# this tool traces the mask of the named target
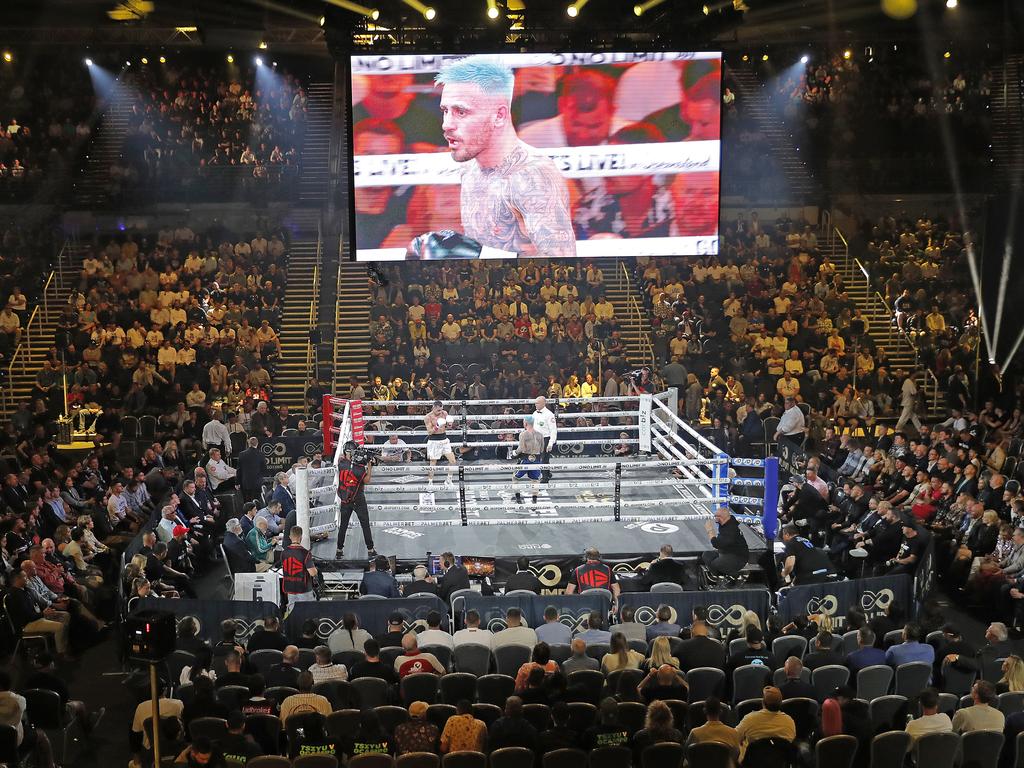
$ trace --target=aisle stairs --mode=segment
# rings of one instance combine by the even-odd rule
[[[307,89],[307,99],[306,130],[300,160],[299,191],[299,201],[305,204],[326,202],[329,189],[329,164],[332,129],[332,116],[334,87],[332,82],[310,83]]]

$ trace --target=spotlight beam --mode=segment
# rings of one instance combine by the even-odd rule
[[[568,6],[566,10],[567,15],[571,18],[577,18],[580,12],[586,5],[589,0],[577,0]]]
[[[259,6],[268,10],[272,10],[280,13],[286,15],[301,19],[315,24],[319,24],[319,16],[317,16],[299,11],[294,8],[269,0],[243,0],[249,4]]]
[[[995,354],[997,350],[1004,305],[1006,291],[1009,281],[1009,274],[1013,251],[1013,245],[1016,227],[1016,217],[1010,217],[1004,242],[1004,250],[997,299],[996,316],[993,334],[991,355]],[[1017,210],[1020,191],[1020,185],[1014,185],[1010,211]]]
[[[645,1],[634,6],[633,11],[636,16],[641,16],[648,11],[663,3],[666,0],[645,0]]]
[[[429,20],[434,17],[431,12],[435,9],[428,6],[419,0],[402,0],[406,5],[420,13],[425,18]],[[331,2],[342,2],[343,0],[331,0]],[[344,0],[346,2],[349,0]]]
[[[1024,327],[1017,337],[1004,362],[1000,368],[1001,371],[1005,371],[1013,359],[1016,353],[1024,340]]]

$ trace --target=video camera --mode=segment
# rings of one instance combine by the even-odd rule
[[[344,447],[344,454],[349,455],[353,464],[371,466],[379,460],[381,456],[381,450],[365,445],[361,445],[353,441],[348,441]]]

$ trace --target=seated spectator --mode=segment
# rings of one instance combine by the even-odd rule
[[[637,692],[643,702],[648,704],[657,700],[687,700],[687,686],[684,673],[670,665],[666,664],[656,669],[652,668],[637,687]]]
[[[577,731],[570,727],[571,710],[566,702],[556,702],[551,708],[551,716],[552,726],[546,730],[540,733],[540,751],[545,753],[564,748],[577,749],[582,748],[581,736]]]
[[[506,612],[506,628],[492,635],[492,649],[496,650],[506,645],[517,645],[532,648],[537,645],[537,636],[535,631],[523,624],[521,611],[517,608],[509,608]]]
[[[242,662],[242,656],[236,651],[232,649],[224,656],[225,671],[215,677],[215,687],[220,688],[229,685],[242,686],[248,688],[250,684],[250,676],[241,672]],[[197,651],[197,661],[198,659],[198,654],[203,651]]]
[[[289,645],[283,650],[282,661],[272,665],[265,674],[267,686],[271,687],[282,686],[295,687],[302,670],[298,668],[299,654],[298,646]]]
[[[454,649],[454,643],[453,636],[449,633],[441,629],[442,615],[439,611],[429,611],[426,617],[427,628],[418,634],[417,641],[422,646],[442,646],[450,649]]]
[[[934,647],[927,643],[922,643],[922,631],[920,625],[914,622],[908,622],[904,627],[902,637],[904,642],[891,646],[886,652],[886,663],[895,668],[902,664],[912,662],[924,662],[930,665],[934,665],[935,655]]]
[[[484,752],[488,734],[487,726],[481,721],[475,718],[472,713],[472,705],[470,701],[463,699],[456,702],[456,714],[452,715],[446,723],[440,738],[439,748],[442,755],[450,752],[469,751]]]
[[[657,609],[655,623],[647,626],[647,639],[649,643],[658,636],[678,637],[681,629],[680,626],[672,621],[672,609],[666,605],[659,605]]]
[[[226,768],[226,763],[224,757],[207,736],[199,736],[192,740],[192,743],[179,753],[175,760],[175,765],[200,766],[208,766],[212,768]]]
[[[413,581],[407,584],[402,587],[403,595],[408,596],[423,594],[438,595],[438,590],[436,582],[430,577],[428,577],[428,571],[425,565],[416,565],[413,569]],[[390,440],[385,445],[390,445]]]
[[[768,685],[763,692],[761,709],[747,714],[741,719],[736,728],[740,743],[740,760],[741,763],[750,744],[762,739],[775,738],[793,742],[796,738],[796,728],[793,719],[787,714],[781,712],[782,695],[778,688]]]
[[[526,689],[527,681],[532,671],[539,668],[546,674],[551,674],[559,670],[558,663],[550,658],[550,647],[545,642],[538,642],[533,649],[531,660],[521,665],[515,678],[515,689],[518,694]]]
[[[51,744],[43,731],[28,724],[27,713],[27,703],[24,697],[12,691],[11,679],[8,672],[0,669],[0,723],[14,728],[16,735],[16,743],[18,755],[24,757],[33,754],[36,761],[44,768],[54,768]],[[138,720],[138,711],[135,718]],[[141,731],[141,722],[138,730]]]
[[[585,749],[590,750],[602,747],[626,747],[629,743],[629,735],[627,730],[618,718],[618,703],[614,698],[606,697],[600,703],[597,715],[597,722],[583,733],[582,740]]]
[[[946,733],[952,731],[952,722],[948,714],[939,711],[939,699],[937,691],[933,688],[926,688],[917,696],[921,711],[920,716],[908,722],[905,729],[915,742],[923,736],[935,733]]]
[[[329,647],[321,645],[314,649],[315,662],[306,670],[311,673],[314,679],[314,684],[332,680],[338,680],[343,681],[348,679],[347,669],[344,664],[337,664],[332,661],[332,653]]]
[[[389,615],[386,630],[377,640],[380,647],[384,648],[389,647],[401,647],[403,637],[406,633],[404,618],[402,613],[394,612]]]
[[[598,670],[600,666],[598,660],[587,655],[587,642],[578,636],[571,641],[571,656],[562,663],[562,670],[567,676],[576,671],[587,670]]]
[[[684,566],[674,559],[674,551],[671,545],[665,544],[660,548],[658,557],[651,564],[639,579],[640,591],[648,591],[655,583],[673,583],[683,586],[686,582],[686,571]]]
[[[301,714],[309,712],[318,712],[325,716],[331,713],[333,708],[329,700],[322,695],[313,693],[314,677],[309,671],[299,673],[295,686],[299,692],[288,696],[280,703],[280,719],[283,725],[287,726],[287,720],[293,714]]]
[[[536,752],[539,746],[539,736],[534,726],[523,717],[523,701],[517,696],[510,696],[506,701],[503,715],[495,720],[488,729],[487,750],[491,752],[506,747],[523,747]]]
[[[764,634],[760,629],[754,626],[749,626],[746,631],[746,647],[737,651],[730,656],[726,664],[727,677],[731,677],[733,671],[738,667],[753,664],[766,666],[773,670],[777,665],[770,650],[764,642]]]
[[[262,749],[252,736],[245,733],[246,722],[244,717],[240,711],[235,710],[229,713],[227,720],[227,734],[220,739],[218,745],[226,764],[235,765],[243,765],[251,759],[262,755]]]
[[[465,613],[465,628],[457,631],[452,637],[453,643],[455,647],[468,644],[476,644],[491,648],[493,635],[489,630],[480,628],[481,619],[478,611],[471,609]],[[540,637],[539,627],[537,635]]]
[[[402,638],[403,654],[397,657],[394,663],[394,671],[399,678],[403,678],[409,675],[424,672],[432,672],[442,676],[446,670],[433,654],[421,652],[418,646],[417,636],[411,633]]]
[[[376,595],[391,598],[397,598],[401,596],[397,581],[390,572],[390,566],[387,556],[379,555],[372,561],[372,569],[365,573],[360,584],[360,594],[367,595]]]
[[[709,636],[709,629],[707,623],[702,621],[693,623],[690,630],[691,638],[684,641],[679,652],[679,668],[686,672],[692,669],[705,666],[722,668],[725,662],[725,650],[721,643]],[[652,643],[652,660],[654,647]],[[656,638],[655,643],[659,642]]]
[[[582,639],[588,644],[610,643],[611,633],[605,629],[605,620],[600,611],[592,611],[588,614],[587,621],[587,629],[577,632],[576,636]]]
[[[641,762],[643,753],[647,747],[660,743],[671,743],[682,744],[684,740],[683,734],[675,725],[672,711],[669,706],[662,701],[653,701],[648,706],[645,719],[644,727],[633,736],[634,763]]]
[[[783,666],[786,677],[785,682],[779,687],[784,699],[799,698],[808,698],[817,699],[817,694],[814,686],[802,679],[801,674],[804,668],[803,662],[795,656],[789,656]]]
[[[571,631],[569,627],[561,622],[558,609],[553,606],[546,606],[544,613],[545,623],[536,628],[537,639],[550,645],[568,645],[571,640]]]
[[[263,619],[262,624],[257,626],[246,644],[247,651],[251,653],[257,650],[268,649],[283,651],[289,645],[287,637],[280,631],[280,620],[277,616],[271,615]]]
[[[228,713],[226,707],[216,698],[213,680],[208,676],[200,674],[190,680],[193,687],[193,695],[190,701],[185,705],[182,715],[182,721],[187,729],[192,721],[201,717],[209,717],[226,718]]]
[[[646,626],[635,621],[635,609],[631,606],[625,606],[620,609],[619,616],[620,621],[615,626],[615,631],[625,635],[627,641],[636,641],[647,642],[646,631]],[[547,612],[544,617],[547,619]]]
[[[349,679],[353,680],[365,677],[372,677],[382,679],[391,684],[397,683],[398,678],[393,667],[381,661],[379,656],[380,647],[377,641],[369,638],[364,644],[365,660],[357,662],[349,672]]]
[[[517,559],[517,572],[509,577],[505,586],[505,593],[515,590],[527,590],[539,595],[543,587],[536,574],[531,571],[529,565],[529,559],[524,556]]]
[[[327,644],[332,654],[347,651],[364,651],[364,647],[367,640],[371,639],[371,635],[366,630],[359,627],[357,617],[354,613],[348,612],[343,615],[342,625],[331,633],[328,637]]]
[[[832,650],[833,636],[830,632],[820,631],[815,638],[813,650],[806,654],[803,659],[803,666],[812,671],[820,667],[830,665],[843,665],[843,656],[839,653]]]
[[[1005,724],[1005,715],[996,707],[998,699],[994,685],[988,681],[982,680],[974,683],[971,692],[972,705],[958,709],[955,714],[952,721],[952,730],[956,733],[963,734],[978,730],[997,731],[1002,732]]]
[[[687,745],[708,742],[718,742],[728,745],[734,752],[734,757],[739,755],[740,739],[736,729],[721,722],[722,704],[717,697],[711,696],[704,701],[704,711],[706,718],[705,724],[691,730],[687,739]]]
[[[425,719],[428,707],[427,703],[422,701],[415,701],[410,704],[408,708],[410,720],[400,724],[394,730],[394,744],[396,756],[412,752],[425,752],[434,753],[438,750],[439,732],[437,726]]]
[[[644,660],[640,667],[647,672],[651,669],[656,669],[666,664],[679,669],[681,668],[681,663],[679,659],[672,655],[671,645],[668,636],[663,636],[654,639],[650,646],[650,657]],[[720,666],[721,660],[721,647],[716,641],[712,641],[718,646],[719,653],[718,657],[719,661],[715,666]],[[683,641],[684,648],[688,641]],[[695,666],[705,666],[699,664]]]
[[[630,648],[624,635],[617,631],[611,634],[610,652],[601,659],[601,668],[605,675],[620,669],[639,669],[644,660],[644,655]]]
[[[395,751],[391,740],[381,725],[377,713],[372,709],[363,709],[360,714],[360,722],[358,730],[344,742],[342,749],[345,756],[350,760],[356,756],[364,754],[391,754]]]
[[[855,680],[859,671],[870,666],[886,664],[886,652],[875,646],[876,637],[871,627],[863,626],[858,629],[857,639],[858,649],[852,652],[846,657],[845,664],[851,671],[851,680]]]

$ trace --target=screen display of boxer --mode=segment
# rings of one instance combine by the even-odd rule
[[[713,255],[718,247],[721,57],[719,53],[613,53],[567,54],[538,53],[481,55],[358,55],[352,57],[353,166],[356,256],[360,260],[666,255]]]

